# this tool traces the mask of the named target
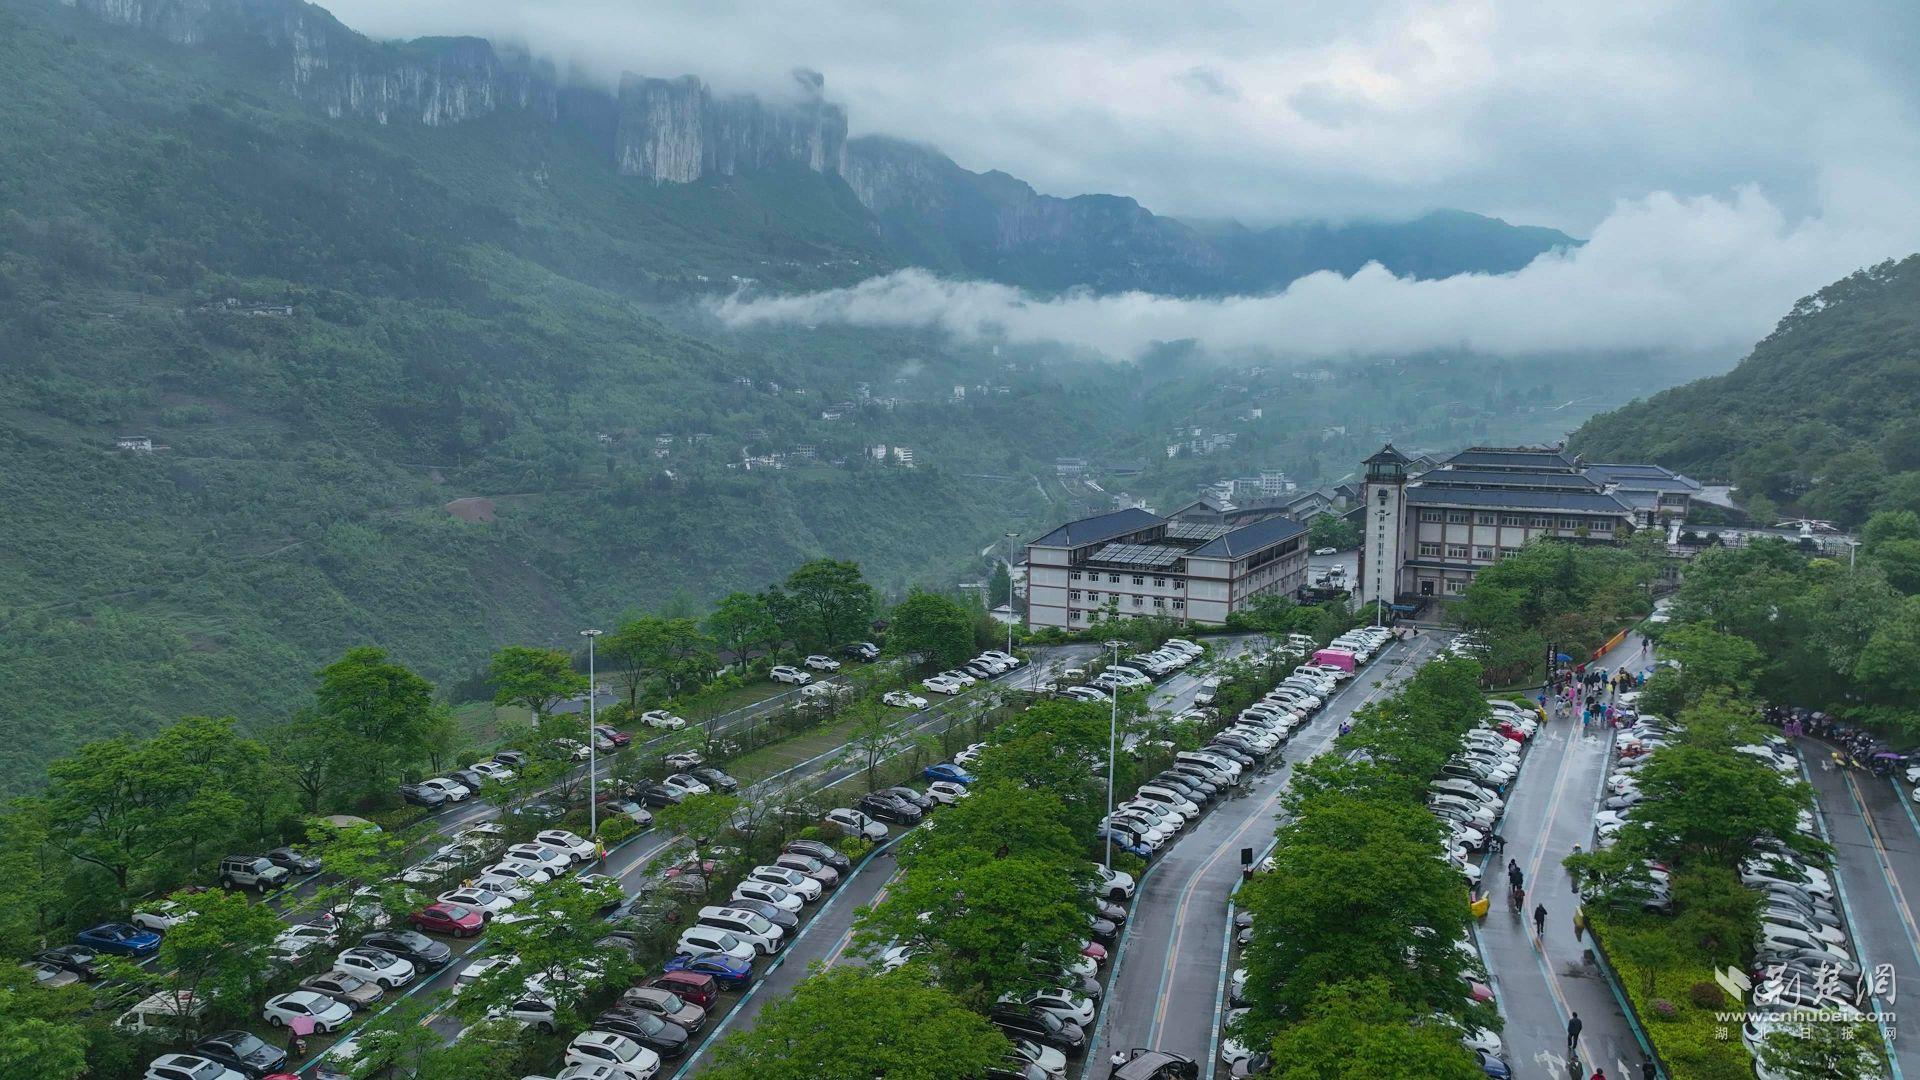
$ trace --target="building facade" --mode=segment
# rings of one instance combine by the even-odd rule
[[[1136,507],[1070,522],[1027,544],[1029,628],[1084,629],[1105,618],[1153,615],[1217,626],[1262,595],[1295,596],[1306,580],[1306,528],[1298,523],[1278,516],[1240,525],[1169,519]]]
[[[1656,465],[1587,464],[1557,448],[1472,447],[1421,470],[1414,459],[1389,445],[1365,461],[1364,499],[1367,527],[1361,553],[1358,599],[1362,604],[1417,604],[1462,595],[1478,571],[1539,538],[1586,543],[1619,543],[1637,529],[1684,515],[1700,484]]]

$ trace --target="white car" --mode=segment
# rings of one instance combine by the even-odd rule
[[[812,682],[812,675],[791,666],[779,665],[772,667],[769,671],[769,676],[773,681],[795,685],[805,685]]]
[[[522,901],[531,897],[530,880],[517,874],[502,873],[483,871],[473,882],[472,888],[501,895],[513,901]]]
[[[214,1060],[194,1055],[180,1054],[165,1054],[153,1060],[149,1065],[144,1075],[144,1080],[247,1080],[244,1074],[230,1070]]]
[[[177,901],[166,900],[136,911],[130,917],[129,921],[138,927],[159,933],[164,933],[183,922],[194,917],[196,913]]]
[[[300,1018],[311,1019],[314,1032],[325,1034],[336,1029],[352,1017],[352,1010],[348,1005],[317,992],[301,990],[279,995],[268,1000],[263,1008],[263,1018],[273,1026],[284,1026]]]
[[[565,1061],[568,1066],[597,1065],[610,1067],[613,1075],[625,1080],[650,1080],[659,1072],[661,1061],[657,1053],[624,1036],[613,1032],[589,1030],[575,1037],[566,1052]]]
[[[1223,1034],[1220,1046],[1220,1056],[1223,1062],[1233,1067],[1252,1058],[1252,1050],[1238,1038]],[[1243,1008],[1230,1010],[1225,1017],[1225,1025],[1231,1025],[1246,1015],[1250,1010]]]
[[[1084,996],[1059,989],[1051,989],[1039,993],[1028,999],[1025,1003],[1038,1011],[1050,1013],[1060,1020],[1076,1024],[1084,1028],[1092,1023],[1095,1011],[1094,1003]]]
[[[888,833],[885,826],[873,820],[862,812],[848,808],[834,808],[823,815],[828,824],[836,826],[849,835],[862,837],[877,842],[886,839]]]
[[[647,726],[667,730],[682,730],[688,725],[686,720],[665,710],[656,709],[643,712],[640,716],[640,721]]]
[[[915,709],[922,709],[929,705],[928,699],[903,691],[891,691],[883,695],[882,699],[885,704],[896,707]]]
[[[732,898],[754,900],[770,904],[791,914],[799,912],[804,905],[804,897],[778,884],[748,878],[739,883],[733,891]]]
[[[422,781],[418,786],[424,790],[431,790],[440,792],[448,802],[461,802],[471,797],[472,790],[458,781],[448,778],[434,778]]]
[[[687,773],[674,773],[661,781],[661,786],[683,797],[707,794],[712,790],[707,784]]]
[[[317,923],[307,923],[289,926],[278,933],[275,939],[276,944],[304,943],[331,946],[337,942],[338,929]]]
[[[566,738],[558,738],[553,740],[552,745],[558,749],[569,754],[572,760],[577,762],[587,760],[593,753],[587,745],[577,740]]]
[[[1112,899],[1125,899],[1133,896],[1136,886],[1136,882],[1132,875],[1121,871],[1114,871],[1097,864],[1093,868],[1095,887],[1098,893]]]
[[[592,843],[570,831],[556,829],[541,831],[535,835],[534,841],[539,845],[553,850],[576,863],[588,861],[596,856],[596,848]]]
[[[517,775],[512,769],[496,761],[482,761],[469,766],[472,771],[484,777],[488,780],[499,783],[507,783],[515,779]]]
[[[467,964],[457,975],[451,992],[456,995],[494,970],[518,964],[518,957],[499,955],[494,955],[479,958]]]
[[[346,949],[336,957],[332,970],[337,973],[351,975],[378,984],[389,991],[405,985],[415,977],[415,968],[411,961],[376,948],[360,946]]]
[[[999,661],[1010,669],[1018,666],[1022,663],[1021,659],[1014,655],[1000,650],[989,650],[982,653],[983,657]]]
[[[965,685],[944,675],[935,675],[924,680],[921,685],[929,691],[950,695],[957,695],[965,689]]]
[[[841,666],[840,662],[824,655],[814,654],[806,657],[803,662],[804,666],[815,671],[830,672],[839,670]]]
[[[957,669],[951,669],[938,674],[944,677],[959,683],[963,686],[972,686],[979,681],[976,677],[964,671]]]
[[[795,869],[774,865],[759,865],[748,872],[747,879],[773,884],[800,895],[807,902],[817,901],[824,891],[821,882]]]
[[[688,954],[720,953],[750,964],[758,955],[754,945],[725,930],[714,927],[695,925],[683,931],[676,943],[676,949],[679,953]]]
[[[938,803],[945,805],[951,805],[968,796],[970,792],[966,786],[953,781],[935,781],[928,785],[926,794]]]
[[[480,912],[484,918],[490,919],[511,909],[515,902],[514,898],[501,893],[478,887],[465,887],[442,893],[435,898],[438,902],[468,907]]]

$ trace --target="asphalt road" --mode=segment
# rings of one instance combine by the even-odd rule
[[[1894,1014],[1894,1022],[1886,1027],[1901,1075],[1920,1076],[1920,1010],[1898,1008],[1898,991],[1902,986],[1920,987],[1920,933],[1910,901],[1920,898],[1920,827],[1905,788],[1895,781],[1826,766],[1831,747],[1813,738],[1797,739],[1808,781],[1815,789],[1827,838],[1833,846],[1837,897],[1863,969],[1871,971],[1885,964],[1892,972],[1891,995],[1878,996],[1871,1011]]]
[[[1584,961],[1587,939],[1575,939],[1571,920],[1577,905],[1569,876],[1560,863],[1576,846],[1589,847],[1612,746],[1611,731],[1601,726],[1583,732],[1577,719],[1553,719],[1542,726],[1532,741],[1497,827],[1507,844],[1504,852],[1488,859],[1483,878],[1492,894],[1491,910],[1476,931],[1505,1027],[1506,1060],[1517,1076],[1560,1078],[1567,1075],[1567,1020],[1576,1010],[1584,1023],[1578,1051],[1584,1077],[1599,1065],[1611,1076],[1636,1076],[1645,1055],[1612,988],[1596,965]],[[1601,661],[1600,667],[1642,670],[1649,662],[1635,634]],[[1525,915],[1508,911],[1505,860],[1519,861],[1527,890]],[[1538,903],[1548,911],[1544,940],[1534,936],[1531,912]]]
[[[1208,1060],[1216,1023],[1219,989],[1225,976],[1228,896],[1241,878],[1240,849],[1264,850],[1271,840],[1292,764],[1322,753],[1336,736],[1339,725],[1363,704],[1386,692],[1402,673],[1416,669],[1444,643],[1444,635],[1422,634],[1409,643],[1393,644],[1357,675],[1284,747],[1278,767],[1243,785],[1243,793],[1225,800],[1162,853],[1144,875],[1133,903],[1128,929],[1086,1060],[1098,1066],[1113,1048],[1150,1047]]]

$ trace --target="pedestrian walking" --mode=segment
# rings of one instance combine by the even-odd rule
[[[1518,888],[1523,885],[1523,872],[1515,860],[1510,859],[1507,869],[1507,875],[1511,887]]]
[[[1583,940],[1583,934],[1586,927],[1584,916],[1583,909],[1576,909],[1573,918],[1573,923],[1574,935],[1577,941]]]
[[[1571,1015],[1567,1025],[1567,1047],[1570,1052],[1574,1050],[1576,1046],[1584,1024],[1576,1010]]]
[[[1536,928],[1536,937],[1544,938],[1544,929],[1547,916],[1547,911],[1543,904],[1538,904],[1534,910],[1533,915]]]
[[[1597,1067],[1589,1080],[1607,1080],[1607,1079],[1602,1068]]]
[[[1651,1058],[1644,1060],[1640,1068],[1641,1080],[1658,1080],[1657,1071],[1657,1067]]]

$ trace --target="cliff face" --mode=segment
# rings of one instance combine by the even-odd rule
[[[719,97],[693,77],[669,80],[626,75],[617,94],[563,85],[549,66],[475,38],[426,38],[404,43],[376,43],[344,26],[324,9],[300,0],[61,0],[103,21],[144,30],[183,45],[233,48],[264,57],[282,88],[338,117],[362,117],[381,123],[415,122],[429,126],[453,124],[506,110],[527,110],[550,121],[583,123],[601,135],[612,117],[611,153],[621,173],[676,183],[782,164],[798,164],[818,172],[840,173],[846,140],[845,110],[823,100],[821,75],[798,72],[799,100],[793,105],[769,104],[748,96]]]
[[[784,164],[797,164],[821,173],[843,172],[847,126],[844,109],[823,99],[821,75],[810,72],[797,72],[801,101],[789,106],[771,106],[751,96],[716,97],[704,83],[690,76],[670,80],[627,75],[620,86],[616,157],[620,172],[663,182],[687,183],[707,175],[723,175]]]

